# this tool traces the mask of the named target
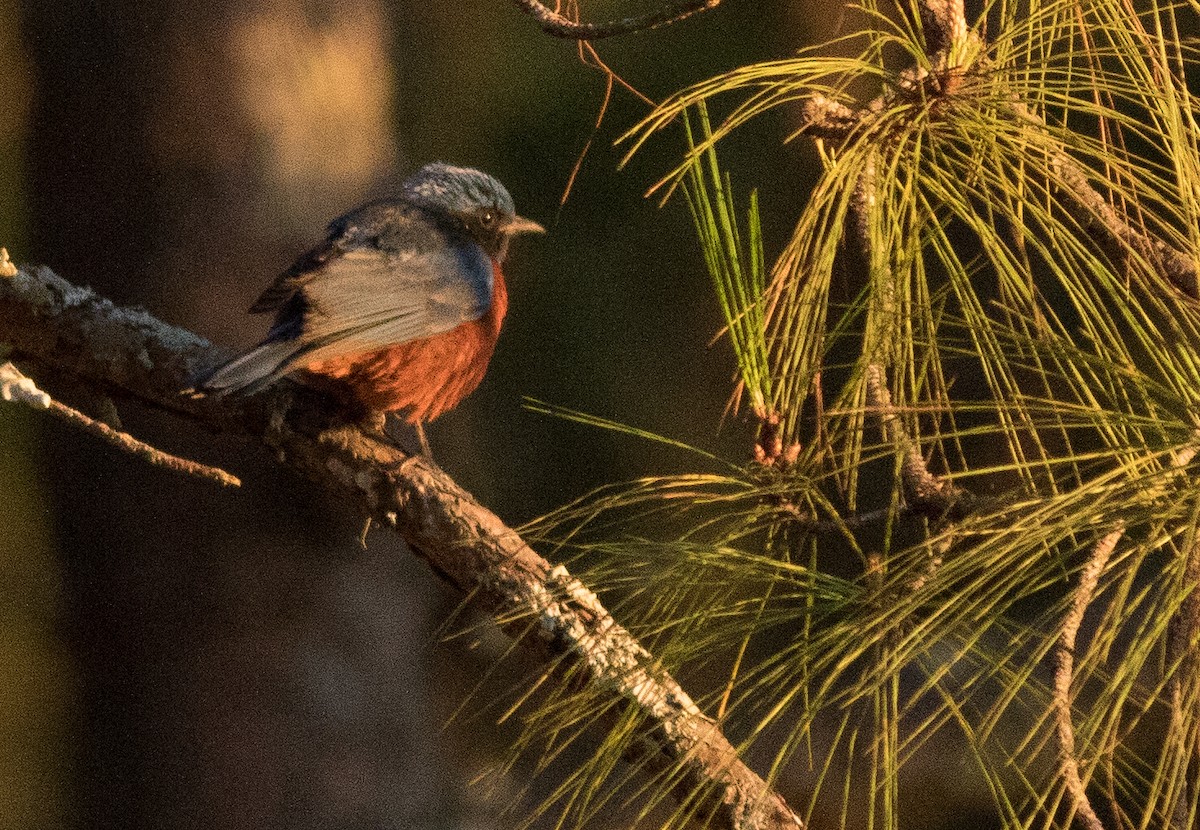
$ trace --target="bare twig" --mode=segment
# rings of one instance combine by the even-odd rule
[[[308,389],[283,383],[255,396],[193,399],[178,393],[200,371],[218,359],[210,345],[191,333],[167,325],[141,311],[120,308],[89,291],[75,287],[43,268],[0,281],[0,337],[20,354],[57,372],[67,372],[221,431],[235,432],[262,439],[283,463],[322,484],[380,524],[392,528],[446,580],[461,589],[511,633],[536,632],[521,639],[550,666],[565,672],[641,718],[640,742],[631,750],[678,769],[676,793],[690,799],[704,793],[714,825],[735,830],[777,830],[803,827],[802,821],[767,783],[746,766],[713,720],[705,716],[667,671],[612,617],[592,592],[561,566],[553,566],[428,459],[408,456],[384,438],[331,420],[327,400]]]
[[[1067,791],[1071,797],[1077,819],[1089,830],[1105,830],[1089,800],[1080,773],[1071,707],[1075,647],[1080,626],[1097,588],[1100,577],[1125,530],[1122,523],[1095,543],[1088,561],[1081,572],[1080,581],[1075,591],[1072,604],[1064,620],[1055,652],[1055,667],[1052,690],[1052,704],[1060,753],[1060,773]]]
[[[590,41],[647,30],[674,23],[716,7],[722,0],[686,0],[644,15],[619,19],[600,24],[576,22],[535,0],[514,0],[515,4],[523,11],[537,20],[543,31],[555,37]]]
[[[652,108],[656,106],[655,102],[636,88],[607,64],[601,57],[595,46],[589,42],[580,40],[576,46],[581,64],[599,71],[605,76],[605,91],[591,132],[578,156],[570,173],[559,202],[560,208],[565,205],[594,139],[598,133],[611,101],[614,84],[618,84],[640,101]]]
[[[158,449],[120,430],[114,428],[54,399],[38,388],[31,379],[25,376],[10,362],[0,365],[0,395],[4,400],[23,403],[37,409],[46,410],[55,416],[100,438],[125,452],[135,455],[153,465],[227,486],[238,487],[241,483],[238,478],[221,469],[177,456]]]
[[[104,440],[123,451],[134,455],[151,464],[190,476],[208,480],[227,487],[238,487],[242,484],[239,478],[222,469],[168,453],[152,446],[127,433],[114,428],[58,401],[51,400],[47,409],[51,414]]]

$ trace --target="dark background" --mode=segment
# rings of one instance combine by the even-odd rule
[[[660,208],[641,194],[682,154],[680,135],[667,131],[621,171],[614,140],[648,111],[619,87],[594,137],[606,79],[580,62],[573,44],[548,37],[509,2],[440,3],[310,0],[27,3],[0,5],[0,241],[18,262],[37,263],[233,349],[256,342],[266,322],[243,313],[264,286],[339,214],[434,159],[484,168],[507,184],[521,213],[547,225],[550,235],[516,242],[507,271],[512,299],[507,324],[485,385],[429,431],[437,461],[512,525],[526,521],[605,482],[680,469],[687,460],[667,449],[526,411],[524,396],[608,417],[744,458],[751,428],[721,419],[734,365],[724,345],[709,346],[720,320],[682,200]],[[447,722],[506,643],[469,615],[455,624],[468,633],[444,643],[439,627],[460,602],[390,536],[376,530],[365,553],[357,547],[358,518],[308,484],[277,470],[257,446],[203,433],[117,400],[126,428],[158,446],[228,468],[246,482],[232,492],[153,469],[14,406],[0,411],[0,828],[506,827],[498,807],[537,803],[521,772],[487,774],[513,733],[491,711]],[[742,63],[780,57],[840,31],[840,3],[728,0],[715,12],[679,25],[598,45],[604,60],[654,100]],[[769,257],[780,249],[815,172],[807,147],[782,144],[792,114],[783,111],[744,130],[722,155],[740,187],[761,189]],[[630,14],[653,3],[587,2],[587,19]],[[588,138],[594,139],[567,201],[559,202]],[[500,691],[517,682],[520,665],[491,683]],[[80,390],[63,389],[73,403],[103,407]]]

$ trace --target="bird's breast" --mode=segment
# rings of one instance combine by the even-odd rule
[[[306,365],[306,372],[334,382],[353,395],[365,409],[377,411],[402,411],[410,423],[431,421],[455,406],[479,385],[486,373],[508,306],[507,290],[499,264],[493,261],[492,303],[482,316],[440,334],[396,344],[367,352],[347,354]]]

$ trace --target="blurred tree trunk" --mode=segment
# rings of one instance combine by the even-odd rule
[[[303,504],[279,504],[268,474],[241,468],[249,482],[243,493],[220,493],[201,483],[173,481],[75,435],[50,428],[46,468],[85,467],[92,475],[54,477],[58,537],[67,569],[69,626],[82,682],[77,824],[88,827],[443,827],[452,825],[454,788],[445,782],[427,671],[430,608],[437,598],[419,565],[401,574],[390,557],[356,551],[353,515],[331,518],[316,492]],[[31,256],[121,302],[138,303],[224,343],[245,345],[259,335],[264,322],[236,313],[321,230],[326,220],[385,186],[397,168],[389,26],[379,0],[267,0],[249,3],[163,1],[147,3],[67,4],[29,2],[23,20],[38,83],[30,145]],[[151,441],[182,448],[163,420],[121,409]],[[198,444],[181,450],[212,456]]]

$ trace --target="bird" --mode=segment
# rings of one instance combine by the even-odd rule
[[[253,394],[287,375],[333,393],[347,405],[353,418],[366,421],[395,414],[415,426],[424,453],[430,455],[423,426],[456,406],[481,383],[495,347],[508,306],[508,293],[502,269],[513,236],[545,231],[539,223],[517,215],[509,192],[495,177],[476,169],[436,162],[425,165],[401,183],[398,196],[369,202],[331,221],[325,239],[302,255],[266,289],[248,311],[259,314],[274,313],[274,321],[261,343],[206,373],[193,384],[193,395]]]

